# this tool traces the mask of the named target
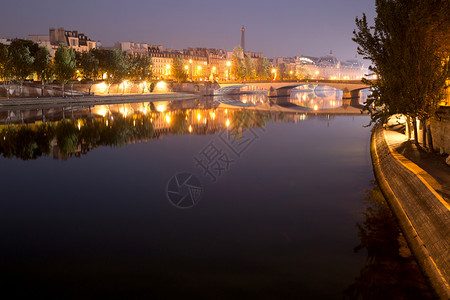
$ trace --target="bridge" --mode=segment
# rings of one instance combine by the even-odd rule
[[[237,90],[247,86],[258,88],[262,91],[263,90],[268,91],[268,97],[289,97],[292,89],[304,85],[321,85],[335,88],[343,91],[343,99],[350,99],[359,98],[361,89],[362,90],[370,87],[358,80],[346,81],[316,80],[304,80],[302,81],[293,81],[249,82],[239,84],[235,83],[220,83],[220,88],[215,90],[213,94],[219,95],[228,94],[232,94],[233,90]]]

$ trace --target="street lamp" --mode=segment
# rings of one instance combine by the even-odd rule
[[[271,72],[274,74],[273,80],[276,80],[276,74],[277,76],[276,71],[276,70],[274,67]]]
[[[168,63],[166,66],[166,75],[169,76],[170,75],[170,71],[171,67]]]
[[[212,79],[213,83],[215,79],[214,73],[215,75],[216,68],[214,65],[212,68],[212,74],[211,74],[213,81]]]
[[[197,77],[200,77],[202,68],[203,67],[199,66],[197,68]]]
[[[227,79],[229,80],[231,77],[230,71],[231,71],[230,69],[231,65],[231,61],[227,61],[226,64],[228,68],[227,73]]]

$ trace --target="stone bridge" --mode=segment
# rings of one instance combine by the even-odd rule
[[[364,89],[369,88],[369,86],[359,81],[341,81],[319,80],[315,80],[313,81],[295,81],[289,82],[285,81],[259,82],[248,82],[239,84],[235,83],[228,84],[226,83],[220,83],[220,89],[215,90],[214,94],[226,94],[234,89],[236,90],[246,86],[259,88],[259,89],[268,91],[268,97],[285,97],[290,96],[291,89],[304,85],[319,85],[331,87],[342,90],[343,92],[343,99],[359,98],[359,92]]]

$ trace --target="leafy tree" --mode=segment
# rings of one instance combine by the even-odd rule
[[[251,57],[247,56],[244,60],[246,72],[246,79],[248,80],[252,80],[256,79],[256,68],[254,63]]]
[[[187,80],[187,75],[186,71],[184,67],[184,63],[183,59],[179,56],[175,57],[174,56],[173,62],[171,68],[173,78],[178,82],[182,82]]]
[[[130,67],[129,65],[130,71],[130,79],[138,81],[142,80],[146,81],[151,80],[153,76],[152,71],[152,63],[151,58],[149,55],[145,54],[138,54],[130,58]]]
[[[10,80],[12,75],[11,72],[10,61],[9,50],[9,46],[2,44],[0,44],[0,79],[2,79],[3,80],[4,88],[5,89],[7,98],[9,98],[9,90]]]
[[[450,2],[443,0],[422,1],[418,0],[376,0],[376,6],[377,14],[374,27],[369,27],[366,16],[356,19],[357,31],[354,31],[354,40],[358,45],[358,53],[371,60],[373,64],[368,69],[378,75],[378,80],[371,82],[366,79],[362,81],[371,85],[373,92],[366,102],[364,109],[371,114],[371,122],[377,122],[386,123],[390,116],[397,114],[404,114],[414,119],[419,118],[425,124],[436,112],[445,87],[445,81],[449,76],[449,43],[450,21],[446,12],[450,11]],[[416,122],[413,121],[415,136],[415,141],[417,144],[417,133]]]
[[[247,76],[247,70],[245,65],[244,58],[243,50],[240,46],[233,48],[232,61],[231,73],[233,77],[234,76],[236,80],[244,80]]]
[[[301,79],[308,79],[312,78],[312,74],[310,70],[303,66],[297,66],[296,69],[296,75]]]
[[[96,48],[91,50],[90,51],[98,61],[98,72],[99,72],[101,76],[111,70],[109,65],[110,61],[110,56],[112,55],[112,51],[109,50],[99,49]],[[107,74],[108,78],[110,74]]]
[[[113,82],[118,83],[125,79],[128,75],[130,68],[130,61],[128,56],[127,53],[118,49],[114,49],[111,54],[110,57],[110,68],[108,73],[112,74],[112,78]]]
[[[45,82],[49,80],[52,76],[53,75],[52,64],[50,59],[50,55],[48,49],[45,47],[39,47],[35,55],[35,60],[33,66],[33,68],[39,80],[41,80],[41,96],[44,96]]]
[[[256,63],[256,77],[261,80],[269,80],[271,76],[270,72],[271,68],[271,63],[268,61],[266,57],[259,57]]]
[[[62,85],[63,98],[65,95],[64,87],[67,82],[75,76],[75,69],[76,65],[75,54],[75,50],[67,48],[64,44],[61,44],[55,53],[54,64],[54,71],[56,78]]]
[[[22,40],[18,39],[11,42],[9,48],[9,52],[10,62],[9,66],[11,69],[11,76],[20,82],[21,95],[23,91],[23,83],[26,78],[32,73],[33,69],[33,64],[35,60],[31,53],[32,49],[34,52],[34,47],[31,41]]]
[[[95,56],[93,50],[92,52],[92,48],[89,52],[85,52],[80,54],[79,61],[79,68],[81,69],[81,73],[83,77],[83,80],[87,81],[91,83],[89,86],[89,95],[91,91],[92,83],[98,78],[99,61]]]
[[[99,67],[99,60],[95,57],[94,53],[91,48],[90,52],[85,52],[81,53],[79,60],[79,67],[81,71],[81,75],[83,76],[83,80],[91,81],[95,81],[97,79]]]
[[[280,80],[284,80],[288,78],[289,76],[287,65],[287,64],[283,62],[284,63],[279,64],[277,70],[277,75]]]

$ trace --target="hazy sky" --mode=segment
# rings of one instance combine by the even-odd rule
[[[225,0],[221,1],[209,0],[119,0],[81,0],[75,1],[53,0],[13,0],[2,4],[0,11],[0,37],[12,38],[19,37],[26,37],[30,34],[47,34],[50,27],[63,27],[67,30],[77,30],[84,33],[92,39],[102,41],[103,45],[112,45],[117,41],[145,42],[174,49],[180,49],[188,47],[204,47],[231,50],[240,43],[240,29],[243,23],[246,27],[246,50],[262,52],[268,57],[304,55],[317,56],[328,54],[331,49],[334,55],[343,60],[354,57],[356,53],[356,44],[351,41],[352,33],[355,28],[355,17],[365,13],[371,21],[375,14],[375,0],[257,0]]]

